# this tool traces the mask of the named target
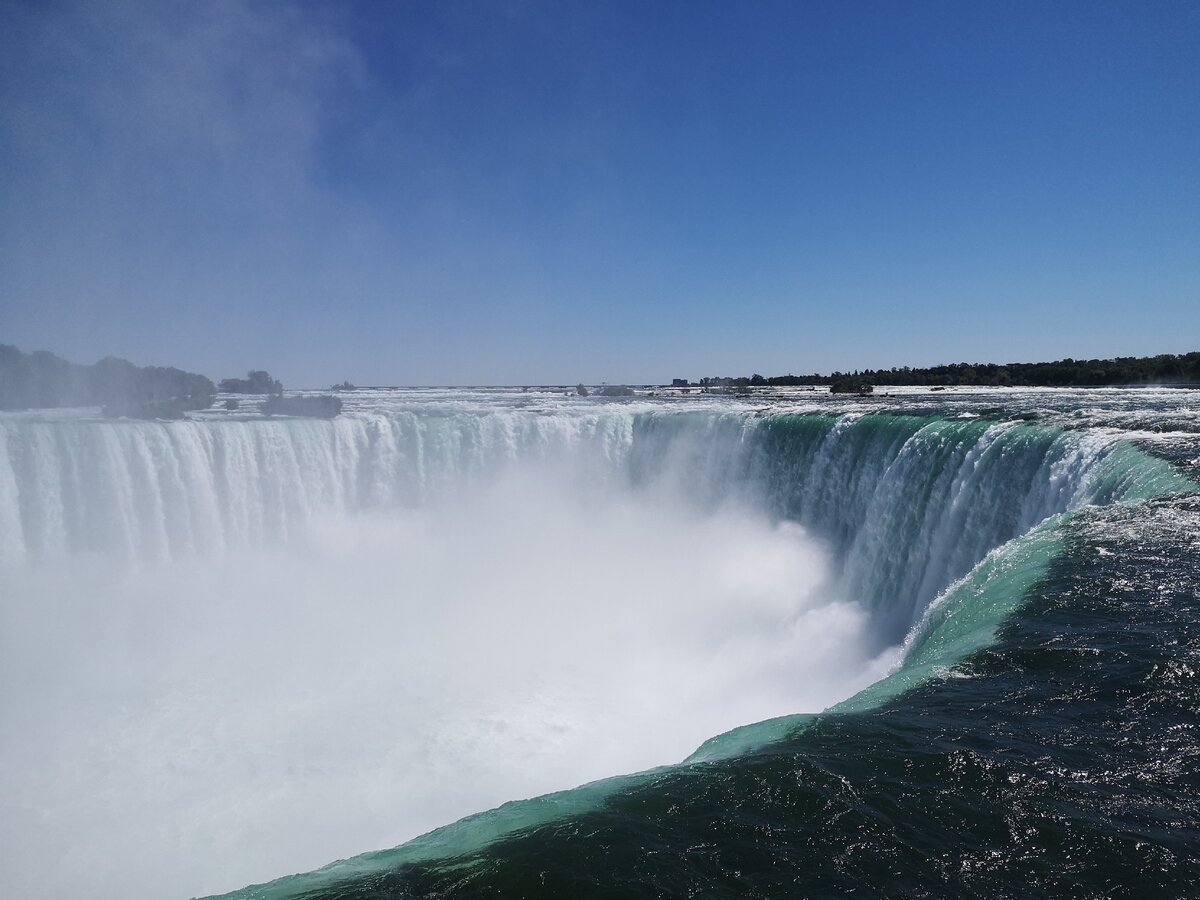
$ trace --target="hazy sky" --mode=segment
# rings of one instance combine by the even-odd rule
[[[606,2],[15,2],[0,0],[0,341],[90,362],[108,354],[225,377],[264,367],[290,385],[658,381],[714,374],[774,374],[955,361],[1014,361],[1200,350],[1200,3]]]

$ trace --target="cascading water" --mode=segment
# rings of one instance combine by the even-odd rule
[[[14,727],[0,744],[9,840],[30,863],[5,875],[13,891],[69,895],[88,877],[93,897],[223,889],[403,839],[477,809],[610,774],[678,761],[708,737],[760,719],[821,709],[878,681],[905,652],[910,663],[860,697],[871,703],[980,645],[1011,606],[963,600],[1007,572],[1027,586],[1054,552],[1055,515],[1090,504],[1150,497],[1183,485],[1175,471],[1109,432],[946,415],[819,413],[765,415],[748,409],[569,404],[533,410],[491,405],[378,402],[333,421],[219,419],[158,424],[10,415],[0,420],[0,552],[4,587],[5,708]],[[735,753],[778,734],[769,727],[706,744],[705,759]],[[79,864],[47,876],[48,858],[68,846]],[[157,859],[131,880],[130,861],[148,843]]]
[[[1120,444],[1115,435],[1079,434],[1049,427],[903,416],[748,416],[744,414],[612,414],[581,416],[527,416],[509,412],[490,415],[382,415],[332,421],[282,421],[153,423],[81,421],[0,422],[0,497],[5,499],[0,558],[13,561],[95,550],[145,561],[281,541],[319,514],[420,507],[434,498],[470,491],[517,463],[571,468],[573,481],[594,486],[632,479],[639,487],[669,485],[682,494],[704,502],[753,497],[778,517],[799,522],[832,544],[843,567],[851,573],[851,593],[877,604],[903,597],[919,605],[994,547],[1057,511],[1122,498],[1131,485],[1106,486],[1104,497],[1090,479],[1095,463]],[[911,621],[914,609],[900,609],[899,617]]]

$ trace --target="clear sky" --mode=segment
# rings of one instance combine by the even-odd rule
[[[646,382],[721,374],[777,374],[960,361],[1026,361],[1200,350],[1200,3],[1192,2],[498,2],[0,2],[0,341],[90,362],[109,354],[226,377],[265,367],[289,385]]]

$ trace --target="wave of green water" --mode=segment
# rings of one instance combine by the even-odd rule
[[[898,483],[897,505],[924,508],[938,492],[982,466],[999,466],[1020,456],[1022,465],[1039,454],[1042,467],[1053,449],[1081,438],[1046,426],[1017,426],[997,432],[989,443],[982,444],[992,425],[977,421],[928,420],[916,417],[876,416],[844,421],[823,415],[768,419],[752,449],[758,455],[747,467],[755,465],[778,485],[814,477],[812,469],[820,465],[842,495],[860,493],[869,479],[878,487],[893,473],[910,476],[914,470],[905,465],[923,460],[927,465],[913,484]],[[740,755],[792,735],[821,716],[866,711],[934,677],[950,674],[958,661],[991,643],[1004,620],[1022,605],[1064,547],[1069,524],[1079,512],[1058,512],[987,553],[967,574],[945,588],[926,607],[907,637],[903,661],[892,674],[822,713],[781,717],[741,727],[708,740],[680,766],[692,766]],[[592,782],[574,789],[510,803],[463,819],[394,848],[340,861],[314,872],[287,877],[224,895],[228,900],[280,900],[320,893],[341,883],[415,863],[462,856],[518,831],[596,808],[616,792],[649,784],[674,766]],[[1088,463],[1086,501],[1095,504],[1141,501],[1169,493],[1194,491],[1196,487],[1168,464],[1123,441],[1108,445]],[[778,499],[793,515],[805,516],[805,504],[824,503],[826,485],[799,485],[795,493]],[[862,430],[834,459],[818,458],[837,428]],[[908,540],[927,538],[929,529],[920,522],[906,521]],[[911,458],[901,464],[902,448],[915,445]],[[1065,477],[1048,466],[1046,478]]]

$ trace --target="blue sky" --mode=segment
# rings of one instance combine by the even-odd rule
[[[648,382],[716,374],[774,374],[958,361],[1023,361],[1200,350],[1200,5],[1193,3],[583,3],[0,2],[0,341],[88,362],[110,354],[224,377],[266,367],[290,385],[377,384]]]

